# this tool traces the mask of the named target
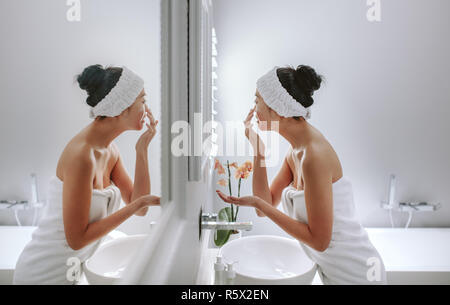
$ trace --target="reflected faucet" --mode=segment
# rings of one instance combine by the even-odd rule
[[[225,222],[217,221],[218,219],[218,214],[212,213],[203,213],[201,216],[201,229],[218,230],[244,230],[248,231],[252,230],[253,225],[252,222]]]
[[[37,181],[37,177],[35,173],[32,173],[31,176],[31,194],[32,198],[31,200],[31,204],[35,204],[39,202],[38,192]]]
[[[400,202],[395,200],[396,190],[396,176],[393,174],[391,174],[390,177],[388,200],[387,202],[383,201],[381,203],[381,207],[384,209],[389,210],[389,214],[391,221],[392,228],[394,226],[392,216],[392,210],[403,212],[409,212],[432,211],[436,211],[441,207],[441,203],[432,203],[420,201],[414,202]],[[411,221],[409,219],[408,223]],[[411,220],[411,214],[410,217]]]
[[[396,177],[393,173],[390,177],[390,182],[389,193],[388,204],[391,208],[395,208],[397,207],[395,202],[396,182]]]

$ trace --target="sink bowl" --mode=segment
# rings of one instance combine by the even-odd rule
[[[219,252],[225,263],[238,262],[233,266],[236,272],[235,285],[287,285],[291,284],[296,285],[308,285],[312,283],[315,275],[317,267],[315,263],[309,259],[297,240],[276,236],[263,235],[259,236],[249,236],[234,240],[224,245]]]
[[[107,285],[112,284],[117,280],[121,278],[122,274],[135,254],[140,248],[144,240],[149,236],[146,234],[140,234],[121,237],[107,241],[100,245],[96,252],[91,257],[85,261],[83,268],[87,281],[93,285]]]

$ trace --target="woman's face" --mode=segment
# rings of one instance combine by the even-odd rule
[[[255,98],[256,109],[255,111],[259,130],[271,130],[271,126],[272,126],[271,122],[274,121],[279,121],[279,118],[277,114],[271,109],[266,104],[261,96],[257,90],[255,94],[256,100]]]
[[[131,124],[130,128],[134,130],[140,130],[145,126],[146,111],[149,110],[148,106],[147,106],[145,97],[146,95],[145,90],[143,89],[133,104],[129,107],[128,116],[127,115],[128,119],[130,126]]]

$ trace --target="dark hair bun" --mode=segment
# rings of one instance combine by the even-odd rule
[[[298,66],[296,70],[295,77],[297,81],[299,86],[308,94],[311,96],[313,95],[314,91],[320,89],[322,78],[318,76],[314,69],[309,66],[301,65],[299,66]]]
[[[90,106],[95,107],[111,90],[115,86],[118,81],[120,77],[122,72],[122,68],[118,68],[112,67],[105,69],[101,65],[97,64],[98,65],[92,65],[84,69],[82,73],[77,76],[77,80],[81,89],[86,90],[88,94],[88,97],[86,101]]]
[[[322,81],[322,76],[318,75],[312,67],[304,65],[299,65],[296,70],[291,67],[283,68],[278,68],[277,73],[278,77],[282,85],[294,99],[300,103],[306,108],[310,107],[314,102],[313,96],[314,92],[320,88]]]
[[[77,76],[77,80],[81,89],[85,90],[90,94],[94,92],[102,83],[105,76],[106,72],[102,66],[100,65],[92,65],[86,68],[85,68],[81,75]]]

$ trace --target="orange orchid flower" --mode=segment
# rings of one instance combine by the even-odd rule
[[[235,172],[235,177],[236,179],[240,179],[240,178],[244,179],[248,178],[249,174],[249,172],[246,167],[242,166],[240,166]]]
[[[253,165],[251,161],[247,161],[242,165],[245,166],[248,172],[251,172],[253,168]]]
[[[218,174],[220,175],[225,174],[225,170],[221,163],[220,164],[219,160],[215,159],[214,171],[215,170],[217,169]]]
[[[228,186],[228,181],[224,179],[222,179],[218,181],[217,184],[218,184],[225,187]]]
[[[238,165],[237,162],[234,162],[229,165],[231,167],[229,168],[234,167],[236,169],[238,169]]]

